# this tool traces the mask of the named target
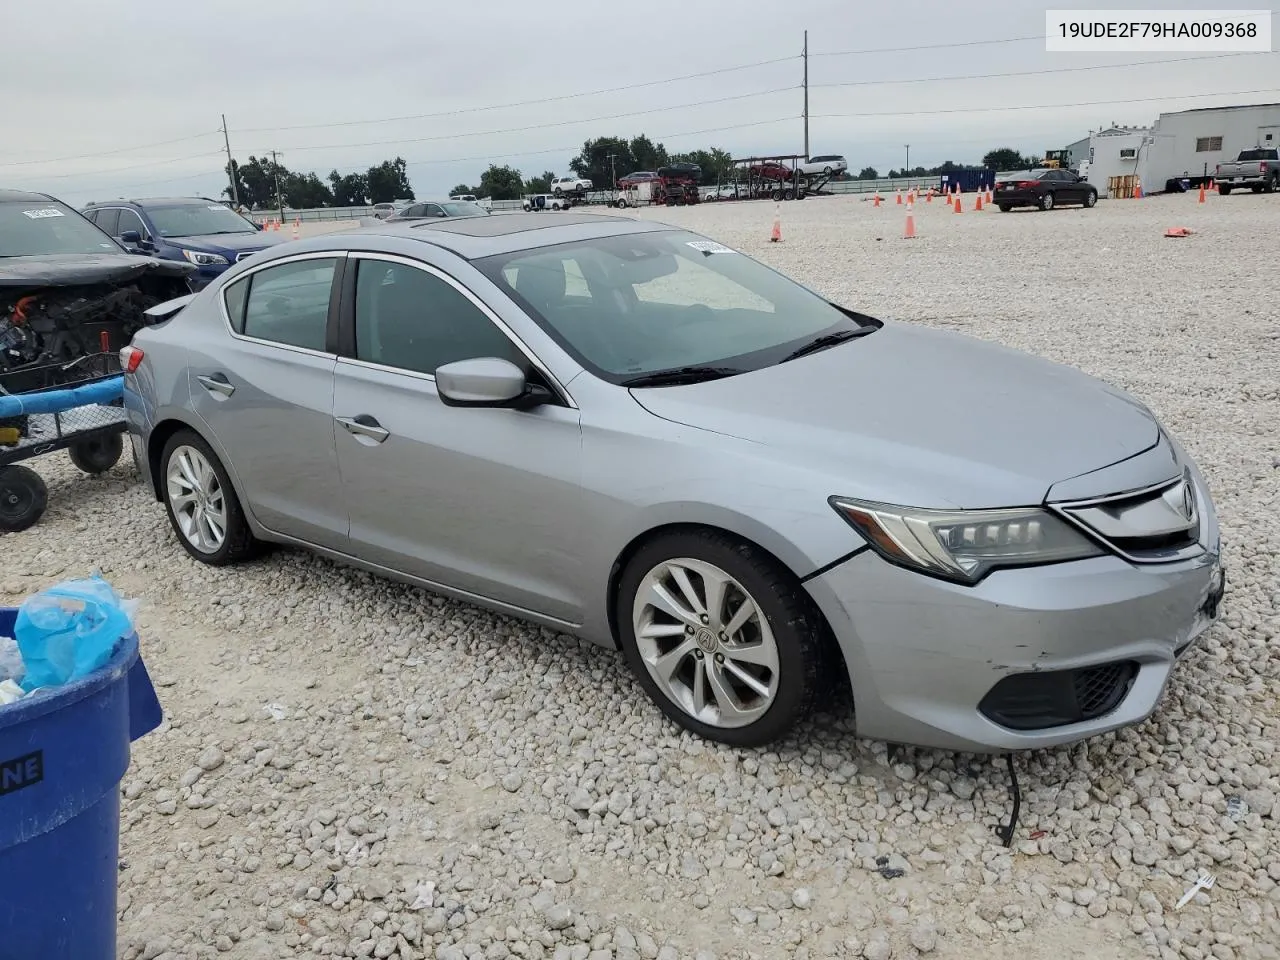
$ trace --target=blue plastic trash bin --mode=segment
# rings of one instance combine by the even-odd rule
[[[107,665],[90,676],[0,708],[0,960],[116,960],[116,944],[120,798],[119,784],[128,766],[131,742],[156,728],[162,720],[161,708],[139,652],[138,637],[133,633],[120,642]],[[0,607],[0,635],[12,637],[17,609]]]

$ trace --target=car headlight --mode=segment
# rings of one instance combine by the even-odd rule
[[[832,497],[829,502],[886,560],[906,567],[966,584],[976,583],[995,568],[1040,565],[1104,555],[1103,549],[1059,517],[1037,508],[960,511],[921,509]]]
[[[182,249],[182,255],[190,262],[199,266],[212,265],[226,265],[229,261],[223,256],[216,254],[185,249]]]

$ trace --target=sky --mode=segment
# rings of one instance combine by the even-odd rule
[[[977,160],[998,145],[1040,155],[1114,123],[1147,126],[1164,110],[1280,100],[1280,54],[1046,53],[1044,4],[1015,0],[899,0],[891,4],[812,0],[791,9],[781,0],[649,0],[645,3],[405,0],[228,0],[191,4],[142,0],[120,5],[91,0],[9,0],[0,11],[0,34],[6,38],[0,105],[0,186],[45,191],[73,204],[126,196],[219,195],[226,185],[222,114],[238,160],[276,150],[290,170],[350,172],[401,155],[417,196],[441,195],[460,182],[475,184],[490,162],[513,165],[527,175],[564,172],[587,138],[647,134],[673,152],[716,145],[737,156],[798,154],[804,151],[801,86],[805,29],[809,44],[810,154],[843,154],[852,169],[897,167],[910,166]],[[1242,2],[1129,1],[1124,9],[1240,9]],[[1058,1],[1054,9],[1111,7]]]

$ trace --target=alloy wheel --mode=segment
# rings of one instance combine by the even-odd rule
[[[771,707],[777,694],[780,676],[778,646],[765,614],[750,593],[733,577],[713,564],[690,558],[675,558],[656,565],[644,576],[637,591],[632,611],[634,635],[642,663],[664,696],[701,723],[720,728],[741,728],[760,719]]]
[[[221,483],[215,470],[203,453],[194,447],[184,445],[175,449],[169,458],[166,479],[168,500],[179,530],[191,546],[202,554],[213,554],[221,548],[226,538],[227,528],[227,503]]]

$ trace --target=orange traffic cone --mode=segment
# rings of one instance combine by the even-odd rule
[[[926,203],[931,203],[933,198],[934,192],[932,187],[930,187],[926,195]]]
[[[958,191],[954,194],[953,209],[954,213],[959,214],[963,212],[961,198]]]
[[[1199,190],[1198,203],[1203,205],[1206,201],[1206,192],[1204,184],[1202,183]]]
[[[292,229],[291,238],[297,241],[300,237],[300,217],[296,217]]]
[[[984,199],[983,198],[983,192],[979,191],[977,195],[975,201],[975,205],[974,207],[975,211],[981,211],[983,208]]]
[[[272,230],[278,232],[280,228],[280,223],[278,218],[274,218],[272,222],[271,227]]]
[[[1135,185],[1133,197],[1140,200],[1143,196],[1140,178],[1135,180]]]
[[[878,208],[881,204],[881,198],[877,189],[875,192],[873,203],[873,207]]]
[[[906,205],[906,218],[904,234],[904,239],[911,239],[915,237],[915,232],[913,210],[913,201],[909,195]]]
[[[780,208],[776,208],[775,215],[770,237],[770,242],[780,242],[782,239],[780,221]]]

